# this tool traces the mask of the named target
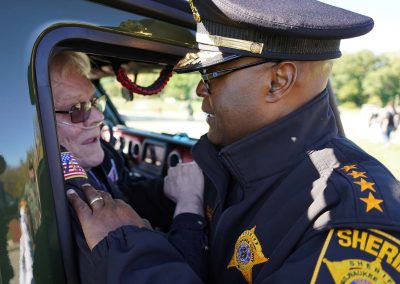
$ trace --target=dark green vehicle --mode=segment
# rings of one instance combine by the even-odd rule
[[[194,34],[195,24],[187,2],[183,0],[147,1],[45,1],[7,1],[2,4],[1,21],[2,46],[1,59],[3,66],[1,84],[2,110],[0,114],[4,129],[0,144],[0,182],[0,235],[0,283],[78,283],[77,265],[70,232],[70,222],[64,189],[59,147],[56,134],[55,117],[48,72],[49,59],[56,52],[64,50],[82,51],[90,55],[94,68],[93,81],[99,92],[105,92],[101,85],[100,77],[113,75],[112,68],[124,64],[130,67],[128,73],[148,72],[157,73],[167,66],[172,66],[190,49],[194,47]],[[186,139],[176,139],[173,135],[161,134],[128,128],[110,99],[105,114],[107,125],[103,132],[127,158],[137,170],[136,175],[156,176],[164,174],[168,166],[190,158],[189,150],[195,140],[182,136]],[[113,128],[116,139],[108,136]],[[146,157],[142,154],[144,150],[151,154]]]
[[[179,111],[183,115],[173,119],[160,116],[170,126],[168,131],[155,132],[149,128],[135,129],[128,121],[129,115],[123,115],[119,108],[126,103],[118,101],[124,96],[129,102],[133,97],[132,93],[119,86],[123,92],[118,99],[111,94],[116,83],[115,72],[123,65],[128,75],[135,78],[142,73],[157,74],[162,70],[168,70],[195,45],[195,23],[188,4],[186,0],[125,0],[69,1],[39,0],[35,1],[7,1],[2,4],[0,23],[2,48],[0,55],[2,65],[0,91],[2,109],[0,113],[3,132],[0,143],[0,283],[78,283],[77,264],[70,227],[69,211],[64,189],[60,152],[56,131],[55,116],[48,71],[49,60],[54,53],[65,50],[86,52],[90,57],[93,67],[92,78],[98,93],[107,95],[109,99],[105,113],[106,122],[102,136],[124,155],[127,164],[132,167],[132,174],[147,177],[164,176],[169,166],[191,160],[190,149],[199,136],[181,128],[174,120],[193,120],[193,105],[182,105],[174,109],[164,110],[163,114]],[[204,133],[207,129],[206,124],[194,128]],[[189,89],[193,88],[193,77],[187,77]],[[163,100],[167,106],[173,99],[165,96]],[[146,121],[148,117],[142,115],[141,120]]]

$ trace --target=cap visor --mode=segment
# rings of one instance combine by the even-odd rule
[[[196,53],[189,53],[181,60],[177,64],[174,69],[175,72],[180,73],[186,73],[196,71],[213,66],[219,64],[236,59],[242,56],[235,54],[223,53],[219,51],[200,51]]]

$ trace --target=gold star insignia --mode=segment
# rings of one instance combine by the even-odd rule
[[[361,192],[362,192],[368,189],[374,192],[376,192],[376,191],[373,186],[376,183],[368,182],[362,178],[361,177],[360,181],[356,181],[353,183],[360,185],[361,187]]]
[[[240,271],[247,282],[247,283],[252,284],[252,270],[253,266],[266,262],[270,259],[264,256],[260,243],[255,233],[256,225],[253,228],[249,230],[245,230],[239,237],[236,242],[234,252],[232,257],[227,267],[228,268],[234,267]]]
[[[366,212],[368,213],[370,210],[375,209],[380,210],[378,211],[383,212],[383,210],[379,204],[383,202],[383,200],[381,199],[376,199],[370,191],[368,198],[360,198],[360,200],[361,200],[367,204]]]
[[[354,179],[357,178],[362,177],[367,178],[364,174],[367,172],[363,172],[353,171],[350,173],[346,175],[352,176]]]
[[[350,170],[356,169],[357,168],[355,164],[351,165],[348,165],[341,168],[343,170],[346,172],[348,172]]]

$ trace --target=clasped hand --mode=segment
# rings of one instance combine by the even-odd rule
[[[108,233],[115,230],[120,227],[130,225],[141,227],[146,227],[146,223],[128,204],[121,200],[117,199],[113,199],[109,193],[95,190],[90,184],[86,184],[81,187],[89,203],[84,202],[75,191],[71,189],[67,191],[67,197],[76,212],[88,245],[91,250],[104,238],[108,235]]]

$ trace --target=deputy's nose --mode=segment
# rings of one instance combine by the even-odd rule
[[[197,96],[205,98],[204,97],[210,96],[210,95],[206,87],[205,83],[201,80],[200,80],[197,86],[196,91]]]

